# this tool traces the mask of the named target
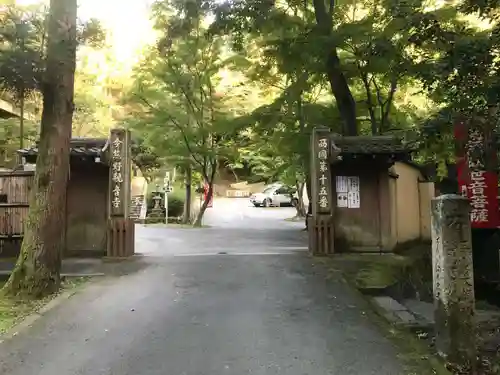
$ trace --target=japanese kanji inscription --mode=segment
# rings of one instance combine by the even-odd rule
[[[328,148],[329,146],[329,142],[327,137],[320,137],[317,142],[317,186],[318,186],[317,190],[318,198],[317,196],[318,207],[318,211],[322,213],[329,213],[331,208],[330,205],[331,192],[330,191],[330,172],[328,160],[329,152]]]
[[[109,144],[110,164],[110,216],[123,216],[128,211],[126,207],[128,200],[127,190],[131,187],[127,183],[129,177],[127,171],[129,161],[128,148],[128,142],[127,131],[120,129],[113,129],[111,132]]]

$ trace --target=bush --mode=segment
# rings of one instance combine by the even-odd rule
[[[168,197],[168,208],[169,212],[168,213],[169,217],[179,217],[183,215],[184,208],[185,198],[179,195],[175,194],[173,195],[169,194]]]

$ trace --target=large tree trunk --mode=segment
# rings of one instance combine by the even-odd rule
[[[191,218],[191,212],[192,190],[192,169],[191,164],[188,163],[185,170],[186,175],[185,178],[185,200],[183,218],[183,224],[187,224],[190,222]]]
[[[343,121],[343,135],[358,135],[356,116],[356,104],[346,78],[342,70],[337,50],[335,44],[327,49],[327,53],[325,56],[326,73],[329,81],[332,93],[335,97],[338,108]],[[313,2],[318,29],[326,40],[332,36],[332,18],[335,4],[334,0],[330,0],[329,10],[327,10],[325,0],[313,0]]]
[[[69,147],[73,110],[74,78],[76,55],[76,24],[77,4],[76,0],[51,0],[50,7],[46,71],[43,88],[43,107],[40,138],[34,183],[30,197],[30,205],[21,252],[14,270],[5,287],[7,293],[13,295],[23,295],[35,298],[40,298],[55,292],[59,289],[61,261],[65,241],[66,215],[66,194],[69,169]]]
[[[336,100],[339,111],[343,121],[343,135],[356,136],[358,133],[356,115],[356,104],[340,64],[340,60],[336,49],[332,49],[328,54],[326,71],[332,92]]]

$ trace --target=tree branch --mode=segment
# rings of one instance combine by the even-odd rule
[[[196,155],[189,142],[189,139],[186,134],[183,128],[182,127],[175,118],[168,114],[166,114],[166,115],[168,119],[179,131],[180,132],[186,147],[188,151],[191,155],[192,156],[194,161],[202,167],[203,167],[203,163],[196,157]],[[133,94],[151,109],[154,111],[158,112],[158,109],[150,103],[145,98],[140,95],[136,93]]]
[[[391,80],[391,84],[390,89],[387,100],[385,102],[385,106],[384,110],[382,114],[381,123],[381,125],[386,125],[388,121],[389,115],[393,100],[397,87],[397,76],[393,76]]]
[[[329,3],[329,15],[331,19],[333,16],[333,14],[335,6],[335,0],[330,0]]]
[[[372,135],[377,135],[379,130],[378,126],[376,116],[375,117],[374,104],[372,98],[371,83],[373,79],[373,75],[368,81],[368,74],[361,66],[359,62],[356,63],[357,67],[360,73],[361,78],[366,92],[366,104],[367,104],[371,122],[371,127]]]

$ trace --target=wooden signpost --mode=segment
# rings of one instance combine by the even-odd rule
[[[110,133],[110,138],[107,146],[109,165],[109,206],[108,210],[109,214],[108,225],[107,248],[107,257],[119,258],[128,257],[134,255],[134,233],[135,225],[133,220],[129,218],[130,211],[131,191],[131,159],[130,132],[124,129],[112,129]]]
[[[130,132],[122,129],[111,129],[109,149],[110,151],[110,183],[111,187],[110,206],[110,216],[115,217],[128,217],[129,212],[131,183],[130,168],[131,163],[130,158]]]
[[[312,209],[312,216],[308,219],[309,243],[309,251],[315,255],[328,255],[334,253],[334,232],[332,196],[331,160],[332,146],[330,136],[330,130],[323,128],[315,128],[311,136],[311,187]]]

